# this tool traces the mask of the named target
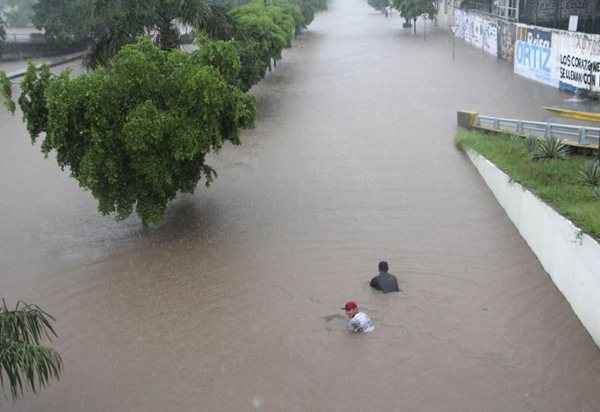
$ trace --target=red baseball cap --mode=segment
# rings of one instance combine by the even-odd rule
[[[347,301],[349,302],[346,302],[344,307],[342,309],[346,310],[347,311],[353,310],[357,308],[358,308],[358,306],[356,302],[352,301]]]

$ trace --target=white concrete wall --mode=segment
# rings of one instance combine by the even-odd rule
[[[598,346],[600,346],[600,244],[588,235],[584,234],[571,222],[519,184],[510,181],[509,177],[484,157],[473,151],[468,149],[467,154],[507,214],[539,260],[546,271],[571,305],[573,309]]]

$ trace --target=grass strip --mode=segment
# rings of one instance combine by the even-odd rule
[[[580,173],[587,161],[593,160],[592,156],[572,155],[563,160],[550,160],[532,161],[523,138],[504,134],[497,134],[474,131],[460,130],[456,136],[456,144],[459,149],[469,148],[481,154],[507,174],[514,181],[524,186],[588,234],[595,238],[600,240],[600,200],[595,198],[591,187],[585,184],[580,177]]]

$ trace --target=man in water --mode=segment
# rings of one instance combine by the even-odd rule
[[[370,286],[385,293],[394,292],[399,292],[398,282],[396,277],[388,272],[389,268],[387,262],[381,261],[378,266],[379,274],[373,278],[370,282]]]
[[[373,323],[369,317],[363,312],[359,312],[358,305],[352,301],[348,301],[342,309],[344,309],[349,320],[347,325],[350,332],[357,333],[368,333],[373,331],[374,327]]]

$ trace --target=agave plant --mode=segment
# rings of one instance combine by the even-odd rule
[[[525,142],[527,149],[528,153],[532,154],[536,150],[539,143],[540,139],[535,136],[528,136]]]
[[[23,395],[25,388],[36,392],[47,385],[51,379],[60,379],[62,367],[62,359],[56,351],[40,344],[43,339],[50,340],[56,333],[52,325],[54,318],[37,306],[18,301],[14,310],[9,310],[3,298],[0,308],[0,385],[3,389],[7,385],[13,398],[16,399]]]
[[[560,139],[556,137],[552,136],[544,139],[540,139],[532,155],[533,160],[558,159],[563,159],[569,154],[570,148]]]
[[[582,181],[586,184],[594,187],[596,186],[600,186],[600,160],[596,160],[592,161],[585,162],[584,168],[580,172],[580,177]]]

